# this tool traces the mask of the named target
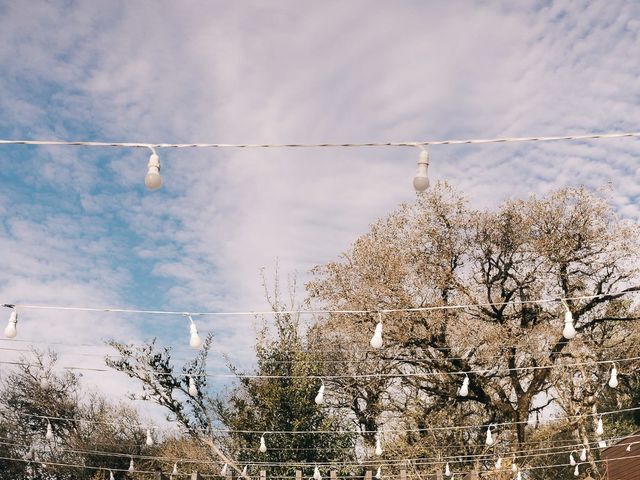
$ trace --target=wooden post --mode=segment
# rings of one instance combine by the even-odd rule
[[[300,470],[296,470],[295,472],[295,476],[296,480],[302,480],[302,471]]]
[[[266,480],[266,470],[260,470],[259,475],[260,480]]]
[[[407,480],[407,476],[406,469],[401,469],[400,472],[400,480]]]
[[[330,480],[337,480],[337,472],[335,470],[331,470],[330,473]]]

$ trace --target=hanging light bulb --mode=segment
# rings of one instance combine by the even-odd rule
[[[379,466],[376,473],[375,478],[379,480],[382,478],[381,467],[382,466]]]
[[[154,442],[151,431],[151,429],[147,429],[146,434],[146,445],[149,446],[153,446]]]
[[[265,453],[267,450],[264,433],[261,437],[260,441],[260,445],[259,450],[261,453]]]
[[[174,463],[173,469],[172,471],[172,475],[176,475],[178,474],[177,463]]]
[[[318,467],[316,465],[314,469],[313,479],[316,480],[322,480],[322,477]]]
[[[423,149],[420,153],[416,174],[413,180],[413,184],[414,188],[417,192],[422,192],[426,190],[429,186],[428,170],[429,160],[429,156],[427,151]]]
[[[585,462],[587,459],[587,452],[586,447],[583,447],[582,451],[581,452],[580,457],[579,457],[581,462]]]
[[[370,344],[372,348],[377,349],[381,348],[383,344],[382,333],[383,329],[382,322],[382,316],[379,312],[379,320],[375,328],[374,334],[370,340]]]
[[[381,445],[381,442],[379,434],[376,438],[376,442],[375,453],[376,456],[381,456],[383,452]]]
[[[516,462],[516,458],[515,453],[512,458],[512,462],[511,469],[513,473],[514,471],[514,473],[519,470],[518,469]]]
[[[228,465],[225,463],[220,472],[220,476],[226,477],[228,470]]]
[[[48,420],[46,433],[45,435],[45,439],[48,441],[52,441],[54,438],[54,436],[51,423]]]
[[[517,471],[516,480],[522,480],[522,475],[520,470]]]
[[[616,366],[614,365],[611,370],[610,377],[608,384],[610,388],[616,388],[619,384],[618,380],[617,375],[618,374]]]
[[[451,474],[449,463],[447,462],[445,466],[445,470],[444,475],[448,477],[452,475]]]
[[[573,324],[573,316],[565,300],[563,298],[562,302],[565,307],[565,315],[564,322],[563,337],[568,340],[575,338],[577,332],[576,331]]]
[[[187,315],[190,321],[190,344],[191,348],[196,349],[200,349],[202,345],[202,342],[198,334],[197,328],[191,316]]]
[[[13,307],[10,315],[8,323],[5,329],[4,333],[7,338],[12,339],[17,336],[17,326],[18,318],[17,311]]]
[[[502,457],[498,457],[498,458],[495,463],[495,468],[496,470],[500,470],[502,467]]]
[[[188,391],[189,395],[193,397],[197,397],[198,395],[198,391],[195,379],[191,376],[189,376],[189,386]]]
[[[150,147],[152,151],[152,153],[149,159],[147,167],[148,167],[148,171],[146,175],[144,180],[146,187],[150,190],[155,190],[161,187],[162,181],[160,174],[161,167],[159,157],[154,149]]]
[[[633,444],[629,443],[626,448],[626,451],[629,452],[631,451],[631,447],[632,445]]]
[[[130,464],[128,469],[128,473],[129,472],[131,473],[135,471],[134,461],[132,457],[130,460]]]
[[[487,428],[486,436],[486,440],[485,442],[487,446],[491,446],[494,444],[494,440],[491,431],[491,426],[490,424]]]
[[[604,433],[602,418],[600,417],[597,422],[597,425],[595,433],[599,436],[603,435]]]
[[[243,468],[241,475],[242,476],[246,477],[247,475],[247,471],[248,469],[246,465]]]
[[[109,480],[115,480],[115,478],[113,473],[110,469],[109,474]]]
[[[578,477],[580,474],[579,469],[579,465],[575,465],[574,472],[574,476]]]
[[[571,452],[569,458],[569,459],[570,466],[575,466],[576,464],[575,457],[574,459],[573,452]]]
[[[459,396],[463,397],[467,397],[469,392],[469,378],[467,374],[465,374],[462,385],[459,390]]]
[[[315,398],[315,404],[320,405],[324,403],[324,395],[325,387],[323,382],[322,382],[317,394]]]

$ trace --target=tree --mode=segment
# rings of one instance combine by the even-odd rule
[[[495,211],[472,210],[463,198],[446,184],[442,184],[372,226],[369,232],[358,239],[340,260],[314,268],[314,278],[307,286],[311,299],[325,309],[384,311],[385,347],[375,355],[384,372],[396,372],[385,409],[373,408],[371,413],[383,421],[387,410],[412,413],[399,420],[386,420],[387,424],[411,428],[426,422],[431,425],[512,423],[513,427],[496,429],[499,440],[497,448],[523,452],[532,433],[529,423],[537,414],[554,415],[570,393],[557,382],[558,369],[551,368],[571,358],[580,360],[599,347],[596,333],[605,326],[614,325],[628,333],[637,329],[631,321],[639,318],[632,302],[623,301],[625,293],[639,290],[638,254],[638,226],[618,219],[603,196],[580,189],[562,189],[546,197],[507,201]],[[352,360],[367,354],[368,339],[379,316],[332,314],[323,319],[315,329],[326,337],[325,344],[347,343],[355,346],[349,354]],[[464,453],[485,453],[483,428],[466,430]],[[568,342],[562,335],[564,308],[559,299],[566,299],[579,337]],[[631,336],[620,336],[617,348],[630,358],[639,351]],[[470,379],[470,394],[464,398],[457,395],[465,371]],[[455,413],[455,423],[441,417],[437,412]],[[437,309],[402,312],[396,310],[437,306]],[[453,442],[461,432],[443,432]],[[588,396],[577,400],[584,410]],[[637,364],[630,362],[625,368],[631,373]],[[350,408],[361,419],[355,405]],[[593,425],[586,431],[593,436]],[[518,462],[529,461],[522,455]]]
[[[317,405],[314,400],[327,369],[322,360],[311,348],[301,330],[298,316],[282,312],[290,309],[281,304],[278,284],[276,283],[274,297],[266,296],[274,311],[275,327],[274,333],[264,326],[257,332],[256,349],[257,365],[255,371],[244,374],[229,361],[228,367],[237,375],[237,382],[226,396],[212,396],[207,389],[206,362],[212,339],[210,334],[197,357],[177,371],[172,364],[170,348],[157,347],[154,341],[140,347],[111,342],[121,358],[116,360],[107,358],[108,365],[141,381],[142,397],[166,408],[168,420],[179,422],[193,440],[212,448],[209,461],[219,461],[217,468],[205,464],[202,471],[218,474],[222,463],[227,463],[240,471],[243,463],[265,463],[264,468],[272,475],[293,475],[294,467],[269,467],[274,463],[309,464],[313,470],[313,463],[345,461],[354,457],[353,435],[304,433],[319,430],[331,431],[345,428],[345,423],[329,409]],[[197,379],[198,390],[196,395],[189,391],[190,378]],[[259,453],[260,439],[264,433],[268,452]],[[299,434],[278,434],[277,431],[299,431]]]

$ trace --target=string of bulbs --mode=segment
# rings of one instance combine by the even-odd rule
[[[9,145],[64,146],[101,147],[136,148],[150,149],[151,153],[147,166],[147,173],[144,180],[146,187],[150,190],[158,190],[162,184],[162,179],[160,175],[161,165],[158,150],[172,148],[267,148],[343,148],[366,147],[412,147],[421,149],[418,161],[418,167],[413,182],[413,186],[417,192],[425,191],[429,186],[428,170],[429,158],[426,147],[438,145],[452,145],[475,144],[535,142],[564,140],[569,141],[622,138],[640,136],[640,132],[614,132],[610,133],[571,135],[511,137],[480,139],[448,140],[402,141],[373,142],[361,143],[356,142],[348,143],[293,143],[235,144],[213,143],[141,143],[119,142],[77,141],[38,140],[0,140],[0,144]]]

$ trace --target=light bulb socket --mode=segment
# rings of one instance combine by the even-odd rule
[[[151,168],[156,169],[156,173],[159,173],[161,166],[159,157],[156,153],[152,153],[149,158],[148,164],[147,166],[151,172]]]

